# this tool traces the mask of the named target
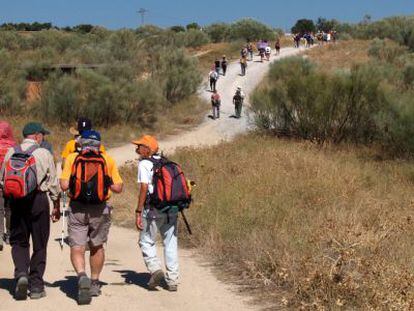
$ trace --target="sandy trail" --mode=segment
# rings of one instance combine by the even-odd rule
[[[210,310],[255,310],[259,308],[249,303],[249,299],[236,293],[238,288],[218,281],[206,263],[192,251],[181,249],[179,255],[181,276],[178,293],[172,293],[162,290],[151,292],[146,289],[146,284],[149,278],[137,243],[138,235],[136,231],[112,226],[106,250],[106,263],[100,280],[105,283],[102,296],[93,299],[92,304],[83,308],[90,310],[150,310]],[[61,223],[51,225],[51,234],[48,249],[48,262],[45,276],[47,297],[38,301],[15,302],[10,293],[13,288],[13,266],[8,245],[0,255],[0,310],[24,311],[71,310],[77,307],[76,300],[76,278],[69,259],[69,249],[66,245],[62,252],[56,239],[60,237]],[[248,103],[248,96],[266,74],[270,63],[249,62],[246,76],[241,78],[239,64],[230,64],[226,77],[221,77],[217,85],[222,98],[221,115],[220,120],[212,120],[206,117],[203,123],[191,131],[167,139],[160,142],[161,149],[167,153],[172,153],[177,147],[197,147],[213,145],[231,139],[236,135],[247,131],[250,125],[245,112],[241,119],[228,118],[234,113],[232,98],[237,86],[241,86],[247,97],[246,107]],[[119,165],[136,158],[133,146],[129,144],[109,151]],[[290,48],[281,50],[281,55],[277,57],[273,56],[273,60],[296,54],[301,50]],[[211,95],[205,84],[204,90],[199,92],[201,96],[209,101]]]

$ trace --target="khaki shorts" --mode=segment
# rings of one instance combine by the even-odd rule
[[[99,205],[86,205],[75,202],[71,202],[68,217],[68,227],[69,243],[70,247],[79,246],[84,246],[88,245],[94,247],[102,245],[107,241],[111,222],[110,207],[105,204]]]

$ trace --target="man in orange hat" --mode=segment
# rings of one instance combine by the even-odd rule
[[[140,138],[132,142],[136,147],[136,151],[140,156],[140,160],[138,166],[138,175],[139,193],[138,202],[136,210],[136,226],[140,233],[139,244],[141,248],[145,263],[151,275],[148,285],[148,288],[152,290],[161,285],[162,281],[165,279],[168,291],[177,291],[179,271],[178,261],[177,232],[177,221],[178,211],[169,210],[166,212],[159,211],[150,203],[150,195],[154,192],[153,175],[154,164],[163,159],[158,153],[158,143],[155,137],[145,135]],[[156,247],[156,237],[159,230],[163,240],[166,271],[165,278],[161,265],[161,262],[157,256]]]

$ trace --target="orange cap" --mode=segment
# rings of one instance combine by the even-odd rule
[[[136,140],[132,141],[133,144],[138,145],[144,145],[148,147],[153,152],[157,152],[158,150],[158,143],[155,137],[148,135],[143,135],[143,136]]]

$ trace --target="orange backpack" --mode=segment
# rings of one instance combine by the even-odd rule
[[[69,185],[69,195],[72,200],[88,204],[98,204],[107,201],[109,197],[109,190],[112,180],[109,176],[106,162],[101,153],[97,151],[86,150],[80,152],[78,156],[75,159],[72,169]]]

